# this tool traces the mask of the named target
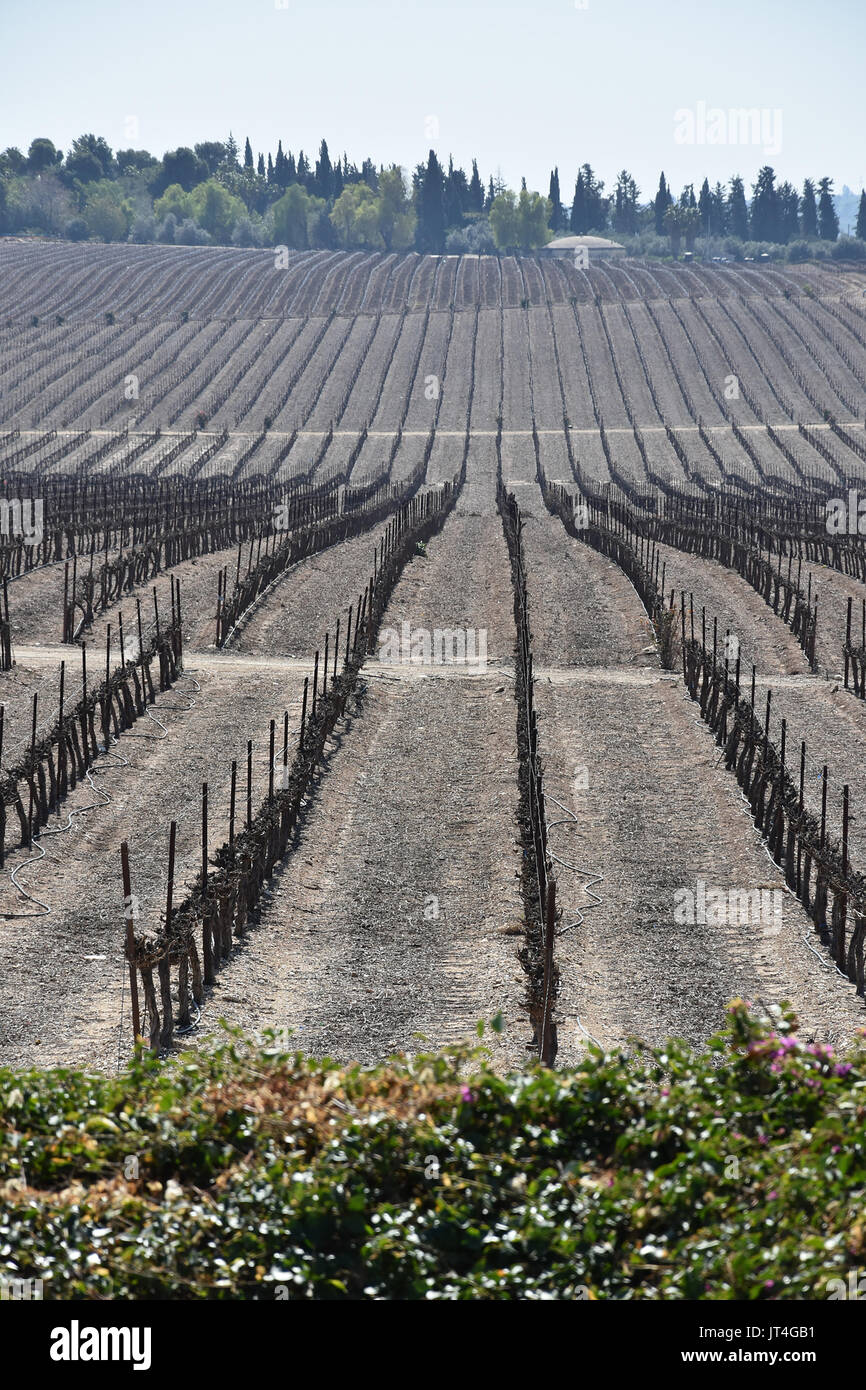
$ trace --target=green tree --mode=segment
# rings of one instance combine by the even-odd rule
[[[513,190],[506,190],[494,197],[489,212],[489,218],[491,230],[497,250],[506,251],[515,248],[518,243],[517,198]]]
[[[687,251],[692,249],[700,226],[700,215],[697,206],[690,206],[687,188],[682,194],[679,202],[670,205],[666,211],[664,219],[665,230],[669,236],[672,254],[676,259],[679,255],[683,238],[685,238]]]
[[[808,178],[804,181],[801,205],[801,232],[804,237],[810,239],[816,239],[818,235],[818,216],[814,182]]]
[[[380,211],[379,198],[366,183],[360,182],[349,185],[335,202],[330,215],[330,221],[336,232],[340,244],[344,247],[360,247],[368,249],[381,249],[385,244],[379,227]]]
[[[780,231],[780,238],[783,243],[787,243],[798,236],[799,224],[800,201],[796,189],[788,180],[779,185],[778,192]]]
[[[130,176],[143,173],[152,176],[156,176],[160,170],[160,161],[148,151],[143,149],[139,150],[130,148],[116,151],[116,160],[118,171],[121,176]]]
[[[614,229],[622,233],[631,234],[636,233],[638,226],[638,210],[637,203],[639,192],[635,180],[626,170],[622,170],[618,176],[614,196]]]
[[[92,134],[85,134],[74,140],[70,152],[66,158],[66,174],[84,184],[109,178],[114,169],[113,153],[105,140]]]
[[[582,171],[579,171],[576,181],[574,196],[569,221],[569,226],[572,233],[579,235],[585,234],[588,228],[586,194]]]
[[[210,179],[192,189],[189,200],[191,214],[195,221],[208,232],[214,241],[226,244],[230,242],[233,229],[236,222],[247,214],[247,208],[241,199],[233,195],[218,181]]]
[[[551,207],[550,218],[550,227],[554,233],[558,233],[563,227],[563,212],[560,193],[560,185],[558,167],[555,167],[550,175],[548,199]]]
[[[320,145],[319,157],[315,167],[315,188],[317,195],[327,200],[333,199],[334,193],[334,173],[328,150],[327,142],[323,139]]]
[[[819,194],[818,203],[818,233],[821,240],[837,241],[839,233],[839,221],[834,204],[832,190],[833,179],[825,177],[819,181],[818,190]]]
[[[110,181],[103,181],[97,184],[89,186],[87,200],[82,214],[91,236],[95,236],[106,242],[125,241],[128,235],[132,217],[132,206],[123,196],[118,186]]]
[[[154,214],[160,221],[171,214],[179,222],[192,215],[191,208],[190,194],[183,189],[180,184],[176,183],[169,186],[162,196],[154,201]]]
[[[0,173],[7,175],[18,175],[26,171],[26,158],[17,147],[7,147],[0,155]]]
[[[272,211],[275,244],[304,250],[310,246],[314,222],[325,205],[324,201],[311,196],[297,183],[293,183],[273,206]]]
[[[866,239],[866,191],[861,191],[855,233],[856,236],[861,239]]]
[[[724,187],[718,180],[712,191],[711,234],[716,235],[725,235],[728,230],[728,208]]]
[[[522,186],[517,203],[517,224],[518,246],[525,253],[543,246],[551,239],[550,222],[551,210],[550,201],[538,192],[531,192]]]
[[[489,213],[490,226],[496,247],[499,251],[519,250],[528,252],[546,244],[551,235],[549,226],[550,210],[550,200],[537,193],[522,187],[518,196],[509,188],[495,197]]]
[[[775,185],[775,172],[771,166],[763,166],[759,171],[756,183],[753,186],[753,197],[751,207],[751,225],[752,237],[759,241],[778,242],[782,241],[778,197]]]
[[[244,166],[245,170],[252,172],[254,168],[254,159],[249,137],[246,136],[244,154]]]
[[[162,162],[162,171],[154,181],[153,188],[155,194],[160,195],[171,185],[178,185],[188,193],[194,186],[208,179],[208,167],[204,160],[199,158],[190,147],[180,147],[175,150],[165,152]]]
[[[732,178],[730,182],[730,192],[728,204],[728,215],[730,230],[732,235],[743,240],[749,240],[749,216],[745,196],[744,186],[742,178],[738,175]]]
[[[209,141],[195,144],[194,153],[206,166],[208,175],[214,175],[226,158],[227,148],[224,142]]]
[[[469,211],[481,214],[484,209],[484,192],[478,170],[477,161],[472,159],[472,175],[469,182]]]
[[[237,169],[239,166],[239,148],[231,130],[225,143],[225,153],[224,162],[229,169]]]
[[[580,169],[575,191],[575,202],[572,207],[571,230],[578,234],[604,230],[606,225],[608,205],[603,196],[604,182],[597,179],[590,165],[586,163]]]
[[[714,230],[713,225],[713,200],[708,180],[705,176],[698,198],[698,208],[702,232],[707,233],[708,230],[712,235]]]
[[[403,251],[411,246],[415,237],[417,218],[405,184],[402,168],[393,165],[390,169],[383,169],[379,176],[379,215],[378,226],[386,251]]]
[[[418,217],[417,232],[419,250],[435,253],[443,253],[445,248],[445,230],[444,179],[442,170],[434,150],[430,149],[418,192],[417,213]]]
[[[449,167],[444,186],[444,201],[445,223],[446,227],[460,227],[463,223],[464,211],[468,202],[468,186],[464,172],[461,168],[455,169],[453,159],[449,158]]]
[[[660,236],[664,234],[666,229],[665,215],[672,202],[672,198],[666,182],[664,172],[662,171],[653,205],[655,233]]]
[[[50,139],[44,138],[36,138],[31,142],[28,153],[27,162],[28,172],[38,174],[62,162],[63,156],[62,150],[58,150]]]

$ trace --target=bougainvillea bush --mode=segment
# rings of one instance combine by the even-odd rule
[[[454,1299],[825,1299],[865,1263],[866,1042],[859,1035],[845,1057],[799,1039],[790,1012],[760,1020],[739,1000],[731,1006],[727,1029],[699,1052],[679,1043],[606,1055],[590,1047],[578,1069],[497,1075],[480,1047],[398,1058],[371,1069],[306,1058],[275,1037],[263,1049],[230,1034],[216,1052],[161,1061],[146,1057],[118,1078],[67,1071],[0,1071],[0,1278],[41,1278],[45,1298]]]

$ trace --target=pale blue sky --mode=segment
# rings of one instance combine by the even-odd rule
[[[662,167],[677,191],[685,181],[722,180],[739,171],[749,183],[765,161],[794,181],[825,174],[859,189],[866,177],[863,62],[866,51],[865,0],[724,0],[587,0],[539,0],[533,5],[486,0],[340,4],[319,0],[203,0],[0,0],[0,148],[46,135],[65,148],[84,130],[104,135],[113,147],[143,146],[155,152],[200,140],[249,135],[255,152],[283,147],[314,153],[323,134],[332,152],[413,166],[433,147],[467,167],[475,154],[484,180],[499,167],[507,182],[546,189],[550,166],[558,163],[564,200],[570,198],[578,165],[588,160],[610,186],[623,165],[633,173],[645,197],[654,191]],[[699,102],[707,109],[766,108],[771,152],[750,143],[688,145],[676,141],[675,111],[699,112]]]

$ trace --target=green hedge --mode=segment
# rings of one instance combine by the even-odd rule
[[[148,1057],[120,1078],[101,1078],[64,1070],[0,1072],[0,1278],[42,1278],[45,1298],[367,1298],[822,1299],[866,1259],[864,1128],[866,1091],[866,1046],[861,1036],[844,1060],[797,1039],[790,1014],[759,1022],[739,1000],[730,1007],[729,1028],[699,1053],[679,1044],[606,1056],[591,1048],[577,1070],[495,1075],[480,1049],[397,1059],[371,1070],[304,1058],[277,1045],[254,1049],[232,1034],[217,1053],[160,1063]]]

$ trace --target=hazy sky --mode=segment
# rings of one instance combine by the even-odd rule
[[[0,0],[0,146],[26,147],[34,136],[47,136],[65,148],[85,130],[104,135],[113,147],[145,147],[155,152],[233,133],[241,145],[248,134],[255,152],[283,148],[313,154],[324,134],[332,153],[413,167],[432,147],[467,167],[474,154],[484,180],[498,168],[507,182],[547,190],[550,167],[558,163],[564,200],[569,200],[578,166],[588,160],[610,187],[622,167],[630,169],[646,197],[654,192],[662,167],[677,192],[685,181],[722,180],[739,171],[749,183],[764,162],[795,182],[825,174],[859,189],[866,178],[863,63],[866,52],[866,0],[724,0],[539,0],[533,5],[487,0],[339,4],[318,0]],[[730,110],[755,107],[764,113],[756,144],[731,124]]]

